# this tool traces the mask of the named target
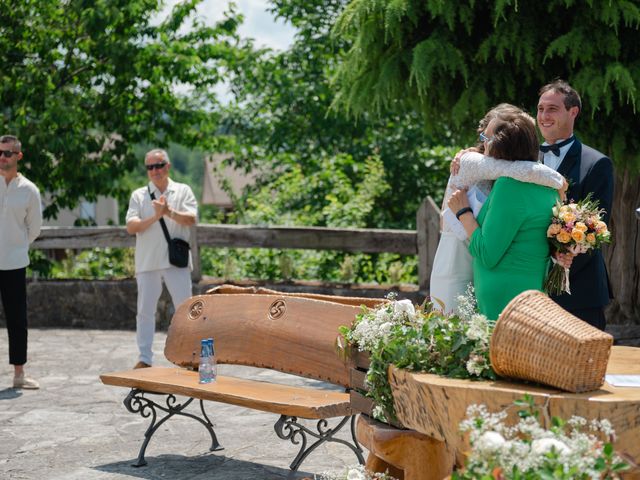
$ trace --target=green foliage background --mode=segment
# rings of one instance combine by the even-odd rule
[[[333,28],[337,40],[351,43],[335,76],[337,93],[334,106],[355,115],[368,114],[387,115],[388,111],[420,111],[429,130],[444,124],[455,128],[456,136],[466,139],[476,119],[499,101],[514,103],[534,112],[539,88],[556,77],[568,79],[584,99],[582,118],[577,123],[578,132],[587,143],[611,155],[613,160],[637,174],[640,170],[640,141],[635,133],[640,125],[638,114],[640,79],[640,4],[631,0],[592,0],[588,1],[560,0],[541,2],[510,0],[444,2],[440,0],[352,0],[344,10]]]
[[[224,19],[210,27],[195,15],[198,0],[182,1],[159,23],[155,19],[162,5],[158,0],[72,1],[47,0],[3,6],[7,17],[0,26],[0,47],[6,52],[5,77],[12,80],[0,83],[0,127],[21,137],[25,156],[21,170],[50,196],[44,215],[54,217],[60,208],[73,208],[82,198],[92,202],[99,194],[117,197],[122,221],[130,192],[147,180],[141,166],[144,152],[151,147],[168,147],[173,162],[172,177],[191,184],[199,197],[205,152],[233,152],[232,163],[242,169],[263,171],[255,186],[236,198],[236,211],[229,217],[209,207],[201,209],[201,222],[224,222],[265,225],[302,225],[348,227],[415,228],[415,211],[426,194],[440,197],[447,175],[447,161],[454,149],[447,130],[426,137],[420,117],[410,112],[372,119],[364,115],[357,123],[341,113],[328,110],[335,99],[331,83],[340,53],[349,47],[349,42],[330,40],[330,29],[346,2],[289,0],[269,2],[272,13],[298,29],[293,45],[281,53],[255,47],[250,39],[240,39],[236,30],[242,19],[232,3]],[[259,250],[216,250],[203,253],[204,273],[270,278],[309,278],[363,281],[415,281],[415,259],[389,255],[346,255],[340,252],[282,252]],[[34,268],[49,276],[127,275],[130,254],[107,250],[78,253],[74,261],[47,266],[41,254],[33,253]],[[229,82],[233,100],[222,106],[213,88],[223,80]],[[110,267],[120,261],[122,269]]]
[[[123,217],[131,190],[145,181],[141,158],[148,147],[169,147],[175,179],[191,184],[198,196],[203,176],[202,158],[209,152],[233,153],[228,162],[241,169],[260,172],[256,184],[234,198],[236,209],[230,216],[209,207],[202,208],[201,221],[249,224],[415,229],[415,213],[426,194],[440,201],[448,173],[448,161],[459,146],[471,142],[477,119],[496,102],[509,101],[530,109],[535,103],[537,87],[556,75],[570,79],[583,94],[586,108],[578,127],[585,140],[613,154],[614,161],[632,176],[638,166],[637,88],[640,77],[639,8],[635,2],[557,0],[552,2],[404,0],[270,0],[269,7],[275,16],[297,28],[293,44],[284,51],[262,50],[236,33],[242,17],[232,3],[224,19],[209,27],[195,13],[199,0],[179,2],[164,21],[155,21],[162,4],[156,0],[72,1],[46,0],[2,5],[5,16],[0,26],[0,46],[5,53],[5,81],[0,83],[0,125],[3,131],[15,133],[23,139],[25,155],[22,170],[51,196],[45,214],[51,218],[60,208],[74,207],[81,198],[92,201],[99,195],[117,196]],[[337,279],[415,279],[415,260],[391,255],[347,255],[337,252],[218,250],[204,253],[205,273],[265,277]],[[229,85],[232,101],[221,105],[214,87],[224,81]],[[629,202],[640,202],[637,191],[623,191]]]
[[[145,142],[163,146],[173,141],[192,147],[210,148],[215,142],[217,100],[211,89],[220,81],[224,66],[243,54],[237,43],[236,28],[241,18],[232,11],[213,28],[192,17],[197,1],[184,2],[176,6],[163,23],[154,26],[151,21],[161,6],[157,0],[99,0],[94,2],[50,0],[8,2],[3,0],[0,4],[3,19],[0,23],[0,49],[3,53],[3,80],[0,84],[0,130],[16,134],[22,141],[25,155],[21,170],[51,197],[44,211],[46,218],[54,217],[60,208],[74,207],[82,197],[92,202],[99,195],[111,195],[122,199],[128,197],[127,184],[120,180],[140,162],[134,153],[134,145]],[[177,93],[176,85],[181,85],[188,94]]]
[[[469,141],[476,120],[496,103],[509,102],[535,113],[540,87],[558,77],[567,80],[582,94],[583,108],[575,127],[577,136],[585,143],[605,153],[613,160],[615,180],[613,204],[609,224],[614,237],[611,246],[603,249],[614,297],[606,315],[611,323],[637,323],[640,316],[640,225],[632,214],[640,203],[640,118],[638,114],[640,81],[640,4],[635,0],[562,0],[540,1],[504,0],[465,0],[453,2],[438,0],[351,0],[342,11],[332,30],[337,41],[348,44],[334,77],[336,95],[332,107],[356,118],[364,115],[387,116],[391,113],[415,112],[421,114],[428,132],[450,128],[454,139],[464,144]]]

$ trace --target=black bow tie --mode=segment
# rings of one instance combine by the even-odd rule
[[[550,151],[551,152],[558,157],[560,156],[560,151],[561,147],[567,145],[575,140],[574,136],[571,137],[561,142],[550,145],[541,145],[539,148],[541,152],[545,153]]]

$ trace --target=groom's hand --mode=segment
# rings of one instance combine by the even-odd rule
[[[561,202],[566,202],[567,198],[567,191],[569,187],[569,184],[566,178],[563,178],[563,186],[558,189]]]
[[[553,255],[556,260],[562,267],[566,268],[570,268],[575,257],[575,255],[571,253],[561,253],[557,251],[553,253]]]

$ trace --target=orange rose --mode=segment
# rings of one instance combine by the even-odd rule
[[[565,223],[571,223],[575,221],[576,217],[573,212],[569,211],[560,214],[560,219]]]
[[[585,238],[585,236],[584,232],[576,228],[574,228],[571,233],[571,237],[575,242],[580,243],[584,242]]]
[[[562,230],[557,234],[556,239],[561,243],[568,243],[570,242],[572,237],[570,233],[564,230]]]
[[[606,223],[602,221],[598,221],[595,226],[595,229],[597,233],[602,233],[606,231],[607,231],[607,227]]]
[[[581,230],[579,231],[585,232],[589,229],[588,228],[586,224],[582,222],[576,222],[574,229]]]
[[[547,238],[551,238],[558,234],[561,230],[561,226],[558,224],[552,224],[548,227],[547,234]]]
[[[586,239],[588,243],[593,245],[594,244],[596,243],[596,238],[595,234],[591,233],[590,233],[586,235]]]

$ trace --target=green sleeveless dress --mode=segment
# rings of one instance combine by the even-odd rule
[[[545,235],[551,219],[553,206],[558,199],[557,190],[530,183],[525,183],[506,177],[500,177],[496,182],[477,218],[480,227],[473,234],[470,240],[469,250],[473,258],[474,284],[479,310],[491,320],[496,320],[509,301],[523,291],[531,289],[542,290],[548,266],[549,256],[549,245]]]

